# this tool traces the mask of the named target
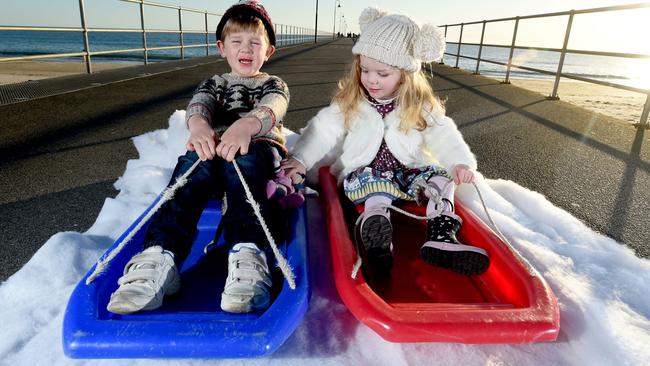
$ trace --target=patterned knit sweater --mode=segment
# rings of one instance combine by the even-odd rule
[[[192,116],[196,114],[203,116],[216,131],[221,134],[238,118],[251,116],[259,119],[262,124],[260,131],[251,138],[255,140],[267,140],[276,144],[284,149],[285,139],[281,132],[282,120],[286,113],[290,96],[286,83],[279,77],[261,73],[253,77],[242,77],[228,72],[220,76],[216,75],[200,83],[195,92],[187,108],[186,121]]]

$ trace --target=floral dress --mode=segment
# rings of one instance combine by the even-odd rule
[[[383,139],[378,153],[368,166],[358,168],[345,177],[343,184],[344,191],[347,197],[356,204],[361,203],[373,195],[382,195],[394,200],[416,201],[420,202],[423,189],[431,178],[435,176],[444,176],[451,179],[451,177],[444,167],[434,165],[417,168],[410,168],[401,163],[392,153]],[[394,100],[387,101],[382,103],[367,95],[368,100],[383,118],[395,108]]]

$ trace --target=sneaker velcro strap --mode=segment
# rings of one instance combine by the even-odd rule
[[[246,268],[240,268],[234,270],[233,277],[240,280],[248,280],[252,281],[252,283],[256,284],[260,282],[265,283],[268,287],[272,286],[272,283],[270,277],[263,268],[258,269]]]
[[[155,296],[156,291],[153,287],[146,283],[138,282],[132,282],[125,284],[121,284],[118,290],[113,294],[119,294],[123,295],[128,293],[128,294],[151,297]]]
[[[118,284],[122,285],[125,284],[137,281],[155,281],[159,275],[159,271],[152,269],[139,268],[132,270],[118,279]]]
[[[149,265],[152,267],[154,267],[163,263],[164,263],[164,258],[162,253],[148,252],[142,252],[132,257],[125,267],[124,274],[125,274],[132,270],[132,267],[138,265]]]

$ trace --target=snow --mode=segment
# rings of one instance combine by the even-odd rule
[[[593,231],[568,213],[554,206],[542,196],[510,181],[485,179],[479,174],[477,184],[498,227],[550,284],[558,298],[561,310],[561,331],[557,342],[522,345],[471,345],[436,343],[396,344],[385,341],[351,315],[337,295],[330,272],[324,226],[315,200],[307,207],[319,240],[312,244],[312,261],[318,261],[319,270],[312,270],[313,291],[309,310],[299,328],[276,353],[264,359],[244,360],[221,360],[219,364],[232,365],[281,364],[357,365],[362,364],[385,365],[635,365],[650,364],[650,261],[635,257],[631,250]],[[182,364],[193,365],[214,364],[215,360],[71,360],[62,353],[61,328],[64,311],[71,291],[97,259],[165,187],[179,154],[184,153],[184,143],[188,134],[184,126],[184,111],[177,111],[171,116],[169,129],[150,132],[132,139],[141,157],[128,162],[124,175],[114,183],[120,191],[116,198],[107,198],[95,223],[86,233],[62,232],[51,237],[27,264],[0,286],[0,322],[3,336],[0,340],[0,365],[121,365]],[[464,202],[485,220],[486,216],[471,186],[462,186],[459,193]]]

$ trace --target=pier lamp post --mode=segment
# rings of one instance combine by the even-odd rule
[[[315,19],[315,26],[314,43],[317,43],[317,39],[318,27],[317,29],[318,23],[318,0],[316,0],[316,4]]]
[[[341,14],[341,16],[339,22],[339,31],[340,33],[342,29],[341,26],[342,22],[344,18],[344,14]]]
[[[339,8],[341,7],[340,2],[339,0],[335,0],[334,13],[333,30],[333,39],[337,38],[336,37],[336,13],[337,7]]]

